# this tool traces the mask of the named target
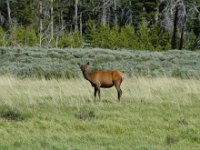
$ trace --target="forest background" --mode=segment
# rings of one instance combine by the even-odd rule
[[[33,47],[56,48],[64,48],[69,47],[74,48],[91,47],[108,48],[112,49],[123,48],[135,50],[146,50],[159,51],[173,49],[181,49],[194,50],[200,48],[200,0],[100,0],[28,0],[0,0],[0,46],[7,47],[26,46]]]

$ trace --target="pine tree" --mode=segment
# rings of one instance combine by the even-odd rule
[[[14,26],[11,28],[11,32],[9,36],[9,45],[13,46],[20,45],[25,45],[25,38],[26,32],[23,26],[21,25],[19,26]]]
[[[4,46],[5,44],[4,35],[4,31],[2,27],[0,25],[0,46]]]
[[[119,26],[116,22],[115,25],[111,28],[108,36],[109,36],[108,40],[109,39],[107,42],[109,43],[109,47],[107,48],[112,48],[113,49],[114,48],[115,49],[119,47],[120,38],[119,27]]]
[[[25,38],[26,44],[26,45],[31,46],[36,46],[38,42],[38,38],[34,29],[32,26],[29,26],[26,30],[26,35],[25,36],[26,40]]]
[[[12,5],[13,10],[12,12],[12,16],[17,19],[17,22],[22,25],[27,26],[31,25],[33,22],[33,15],[34,9],[32,1],[28,0],[30,1],[24,0],[18,0],[14,8]]]
[[[139,49],[138,44],[138,39],[132,26],[131,25],[127,25],[123,27],[122,26],[121,31],[119,37],[119,41],[120,39],[118,46],[121,48],[135,49]]]
[[[149,35],[149,30],[147,26],[147,22],[143,19],[141,23],[139,25],[137,34],[138,34],[139,49],[143,50],[147,49],[148,50],[152,50],[153,48],[152,43],[151,45],[150,39],[148,35]]]
[[[96,34],[94,38],[92,39],[94,39],[92,45],[94,47],[109,48],[110,48],[109,41],[108,43],[109,39],[109,30],[110,30],[108,26],[104,24],[100,24],[99,28],[96,30]]]
[[[85,27],[85,40],[86,42],[91,44],[91,42],[92,44],[95,37],[96,33],[95,35],[96,32],[93,26],[94,26],[94,21],[90,19],[86,22]]]
[[[154,24],[150,30],[149,35],[150,41],[153,47],[153,50],[159,51],[164,50],[170,49],[170,37],[168,33],[164,30],[165,29],[161,27],[159,22],[158,22]]]

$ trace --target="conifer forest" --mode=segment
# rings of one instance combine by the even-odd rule
[[[200,45],[200,0],[0,0],[0,46],[7,47],[24,46],[33,47],[56,48],[71,48],[94,47],[114,49],[121,48],[136,50],[143,50],[160,51],[172,49],[180,49],[194,50],[199,49]]]

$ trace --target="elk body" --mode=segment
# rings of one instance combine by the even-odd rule
[[[97,92],[100,100],[100,88],[109,88],[113,86],[115,86],[118,94],[118,99],[120,102],[120,99],[122,95],[122,91],[120,87],[121,84],[123,80],[123,73],[117,70],[115,71],[109,71],[103,72],[99,71],[95,72],[88,72],[87,67],[88,69],[89,61],[87,64],[81,65],[79,64],[82,72],[85,79],[89,81],[94,89],[94,96],[96,99]]]

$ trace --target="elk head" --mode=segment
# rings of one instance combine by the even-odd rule
[[[86,64],[81,65],[79,62],[78,64],[82,72],[85,72],[86,71],[89,64],[89,62]]]

